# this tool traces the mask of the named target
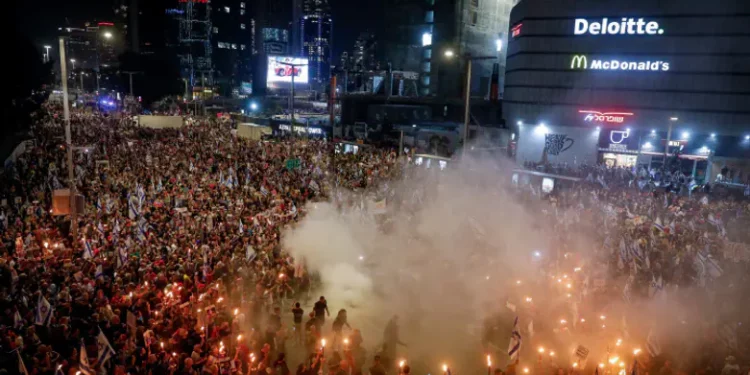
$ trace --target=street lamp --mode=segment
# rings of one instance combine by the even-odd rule
[[[105,39],[111,39],[113,36],[114,35],[110,32],[105,32],[103,35]]]
[[[70,59],[70,61],[72,65],[72,69],[74,72],[75,68],[75,64],[76,60],[74,59]]]
[[[44,47],[46,51],[45,56],[46,62],[49,62],[50,60],[49,50],[52,48],[50,45],[45,45]]]
[[[473,60],[484,60],[497,59],[497,56],[472,56],[469,52],[460,57],[464,59],[466,66],[466,79],[464,95],[465,112],[464,113],[464,120],[463,139],[464,143],[462,149],[462,157],[466,157],[466,152],[468,148],[468,133],[470,114],[470,98],[471,86],[472,64]],[[445,57],[452,58],[457,54],[452,50],[449,49],[444,52]]]
[[[308,64],[307,62],[300,64],[289,63],[280,61],[277,60],[277,63],[283,65],[292,67],[291,78],[291,96],[290,103],[291,111],[290,118],[291,122],[292,136],[294,136],[294,99],[295,93],[294,78],[296,74],[296,68],[302,66],[307,66]],[[309,137],[309,124],[307,129]]]

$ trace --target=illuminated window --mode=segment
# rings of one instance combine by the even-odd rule
[[[240,2],[240,8],[244,9],[245,7],[245,2]]]
[[[245,10],[243,9],[240,10],[240,15],[244,15],[245,14]]]
[[[224,8],[225,13],[230,13],[230,7],[226,6]]]
[[[231,44],[231,48],[236,50],[237,48],[237,44]]]
[[[240,47],[241,50],[245,50],[246,46],[243,44],[241,44]]]
[[[218,27],[213,27],[213,32],[214,34],[218,34],[219,30]]]
[[[246,29],[246,25],[243,23],[241,23],[240,26],[241,29],[244,30]]]

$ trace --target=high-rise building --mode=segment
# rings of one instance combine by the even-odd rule
[[[332,37],[333,22],[331,16],[330,7],[327,0],[305,0],[303,7],[303,16],[300,23],[301,31],[301,42],[302,48],[301,55],[307,58],[309,63],[309,83],[314,87],[321,88],[329,83],[330,73]]]
[[[378,40],[382,41],[384,61],[390,64],[394,70],[416,71],[420,73],[420,91],[422,95],[438,95],[448,97],[460,96],[463,88],[464,65],[459,57],[448,61],[444,56],[444,52],[450,48],[457,57],[469,54],[476,57],[497,56],[497,59],[478,60],[473,62],[472,89],[473,95],[488,95],[494,65],[499,63],[500,69],[499,76],[504,77],[505,49],[510,11],[517,0],[384,0],[387,11],[384,22],[387,26]]]
[[[363,71],[378,70],[379,66],[377,58],[377,42],[375,36],[370,33],[361,33],[359,37],[357,38],[352,55],[353,70]]]
[[[58,28],[66,39],[66,56],[68,60],[68,68],[71,74],[78,75],[82,74],[86,77],[93,77],[84,84],[79,80],[86,90],[100,89],[102,81],[109,81],[111,76],[115,75],[119,64],[119,55],[124,51],[124,34],[116,24],[111,22],[85,22],[82,27],[69,26]],[[111,88],[109,84],[104,86]]]
[[[212,14],[215,6],[208,0],[193,0],[189,1],[179,1],[176,8],[179,12],[178,46],[177,51],[180,63],[180,70],[182,78],[187,80],[191,86],[204,86],[213,84],[213,54],[212,35],[215,31],[213,25]]]
[[[290,40],[289,31],[285,28],[262,28],[263,50],[266,55],[288,55],[290,50]]]
[[[211,28],[211,36],[213,71],[215,82],[219,87],[221,95],[229,95],[232,89],[240,87],[242,82],[249,82],[250,72],[250,65],[253,48],[252,42],[255,30],[255,25],[249,9],[250,3],[244,0],[212,0]]]

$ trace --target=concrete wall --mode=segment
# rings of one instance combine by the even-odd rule
[[[516,159],[518,163],[541,161],[547,140],[551,143],[547,153],[547,160],[551,163],[567,163],[571,165],[586,164],[594,164],[597,160],[597,147],[599,140],[599,131],[585,128],[568,126],[556,126],[546,125],[546,132],[535,125],[527,125],[520,128]],[[556,146],[554,140],[559,142]]]

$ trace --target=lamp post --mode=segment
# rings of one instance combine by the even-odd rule
[[[277,61],[277,63],[283,65],[292,67],[291,82],[291,94],[290,103],[291,111],[290,115],[292,136],[294,136],[294,101],[295,91],[294,78],[296,74],[296,68],[300,66],[307,66],[309,63],[299,64],[289,63],[285,62]]]
[[[70,195],[71,233],[74,241],[78,240],[77,239],[78,226],[75,200],[76,194],[76,188],[73,164],[73,149],[71,137],[70,116],[69,109],[68,94],[67,70],[65,52],[65,41],[64,37],[59,37],[60,57],[60,63],[63,91],[63,102],[65,129],[65,136],[67,152],[67,163]],[[70,59],[74,62],[76,60]]]
[[[72,70],[70,71],[74,71],[75,70],[75,66],[76,60],[74,59],[70,59],[70,61],[72,65]]]
[[[669,149],[673,124],[674,122],[678,121],[678,117],[670,117],[667,136],[666,141],[664,155],[664,161],[662,169],[666,170],[667,164],[667,160],[669,153]]]
[[[49,62],[50,60],[49,50],[52,48],[50,45],[45,45],[44,47],[46,51],[45,54],[45,62]]]
[[[484,60],[497,59],[497,56],[473,56],[467,53],[460,57],[465,61],[466,69],[465,73],[466,77],[464,92],[464,103],[465,107],[464,112],[464,122],[463,137],[462,158],[465,158],[468,145],[469,126],[470,114],[471,77],[472,73],[472,62],[476,60]],[[444,57],[451,59],[457,55],[454,51],[449,49],[444,52]]]

